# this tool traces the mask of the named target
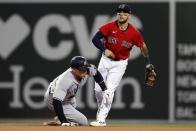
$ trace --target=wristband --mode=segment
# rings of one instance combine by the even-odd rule
[[[145,57],[145,61],[146,65],[150,64],[151,62],[150,63],[150,58],[149,57]]]

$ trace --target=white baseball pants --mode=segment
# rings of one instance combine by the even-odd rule
[[[106,84],[106,86],[109,90],[111,95],[107,98],[109,102],[107,105],[103,102],[102,101],[103,97],[103,93],[100,87],[96,82],[95,84],[95,94],[97,102],[98,107],[97,116],[97,120],[105,122],[105,120],[110,110],[112,103],[114,95],[114,93],[122,78],[124,74],[128,63],[128,59],[116,61],[112,60],[104,55],[103,54],[99,63],[98,69],[102,75]]]

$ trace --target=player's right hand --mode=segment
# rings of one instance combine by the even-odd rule
[[[106,56],[114,59],[115,57],[114,53],[110,50],[109,49],[105,49],[104,53]]]

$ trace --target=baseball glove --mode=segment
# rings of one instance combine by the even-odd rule
[[[145,86],[149,87],[153,87],[156,81],[156,74],[154,66],[155,65],[149,64],[146,66],[145,73],[145,81],[144,79],[145,83]]]

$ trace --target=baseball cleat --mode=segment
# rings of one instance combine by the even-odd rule
[[[95,121],[94,121],[90,123],[90,126],[99,127],[100,126],[101,127],[106,126],[106,123],[105,122],[97,121],[99,120]]]

